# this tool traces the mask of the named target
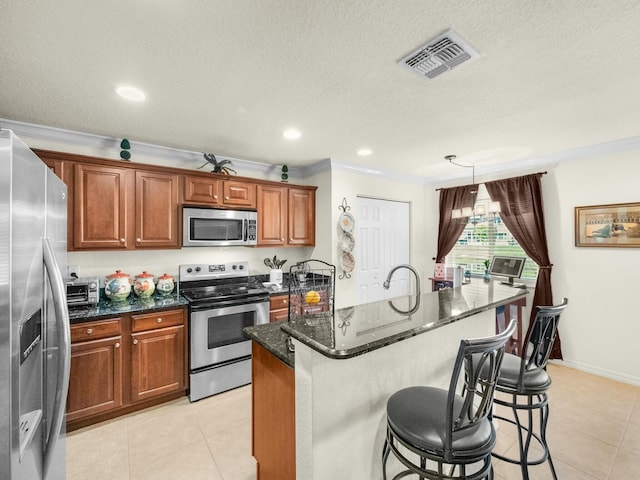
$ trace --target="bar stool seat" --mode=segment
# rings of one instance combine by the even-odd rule
[[[391,452],[406,469],[396,474],[394,480],[413,474],[430,480],[447,479],[458,479],[475,480],[493,478],[491,455],[496,439],[495,430],[489,418],[495,385],[506,344],[516,328],[516,321],[511,321],[507,329],[498,335],[491,337],[461,341],[448,390],[426,386],[414,386],[403,389],[391,395],[387,403],[387,433],[382,454],[383,480],[387,479],[387,461]]]
[[[546,371],[546,367],[557,332],[560,316],[568,304],[568,300],[564,298],[562,304],[555,306],[536,306],[536,315],[521,357],[505,353],[495,389],[498,394],[494,400],[494,404],[510,408],[513,416],[508,417],[491,414],[492,419],[502,420],[516,426],[519,451],[518,458],[512,458],[493,452],[492,457],[511,463],[520,465],[523,480],[529,480],[529,466],[541,464],[548,461],[553,479],[558,480],[546,438],[546,430],[549,416],[548,391],[552,382]],[[539,457],[534,459],[529,458],[529,451],[532,441],[536,442],[542,451]],[[538,412],[539,420],[537,427],[534,422],[534,412]],[[524,423],[520,417],[524,417]]]

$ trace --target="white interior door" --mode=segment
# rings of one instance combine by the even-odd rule
[[[356,222],[357,234],[356,264],[358,269],[358,277],[361,303],[372,302],[409,294],[411,282],[410,273],[407,269],[400,269],[394,273],[389,290],[383,289],[383,284],[389,271],[393,266],[409,263],[410,259],[410,203],[362,197],[357,198],[357,218]]]

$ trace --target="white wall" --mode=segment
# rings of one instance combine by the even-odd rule
[[[354,210],[357,204],[356,200],[358,195],[390,200],[401,201],[410,203],[410,262],[420,273],[422,284],[428,286],[427,279],[432,273],[431,257],[435,254],[424,241],[425,237],[425,222],[429,219],[430,215],[426,213],[428,209],[425,204],[424,185],[420,183],[409,183],[390,178],[384,175],[370,174],[341,167],[334,164],[331,170],[331,203],[329,209],[331,222],[329,226],[330,238],[326,238],[326,231],[323,235],[323,242],[331,242],[332,263],[339,266],[338,249],[338,220],[342,211],[338,207],[345,197],[355,219],[359,217]],[[358,281],[354,273],[349,279],[345,278],[336,280],[336,308],[358,304],[359,300]],[[355,246],[354,255],[357,259],[356,250],[358,246],[357,227],[354,231]]]
[[[640,362],[637,358],[638,342],[640,335],[640,317],[634,305],[639,293],[640,283],[636,274],[640,268],[640,248],[574,247],[574,207],[604,204],[640,202],[638,150],[606,155],[563,163],[554,168],[543,180],[546,221],[551,260],[554,265],[552,276],[554,301],[566,296],[569,300],[569,305],[562,319],[560,328],[565,363],[576,368],[640,386]]]

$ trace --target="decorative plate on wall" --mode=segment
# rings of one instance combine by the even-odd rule
[[[346,232],[342,232],[339,238],[339,244],[341,251],[346,252],[351,252],[355,246],[355,242],[354,238],[350,233]]]
[[[352,232],[354,227],[355,221],[352,215],[347,212],[345,212],[340,215],[339,219],[339,223],[340,227],[343,231],[343,232],[350,233]]]
[[[355,260],[353,256],[350,252],[343,252],[341,258],[340,262],[341,264],[341,269],[346,273],[350,273],[353,271],[355,264]]]

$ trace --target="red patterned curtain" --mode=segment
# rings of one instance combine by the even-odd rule
[[[549,258],[543,208],[541,181],[542,172],[529,175],[488,182],[485,185],[492,201],[500,201],[501,208],[500,217],[507,228],[528,256],[539,266],[539,270],[533,300],[533,305],[549,306],[553,304],[551,281],[551,275],[552,265]],[[561,343],[559,333],[554,343],[551,355],[552,359],[562,359]],[[534,307],[531,312],[530,325],[525,338],[528,338],[532,323],[536,313]]]

